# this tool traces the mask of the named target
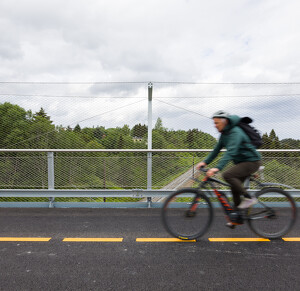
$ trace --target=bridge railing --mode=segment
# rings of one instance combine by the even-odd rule
[[[0,207],[135,207],[160,207],[164,197],[176,189],[193,185],[189,178],[198,174],[195,170],[194,166],[206,156],[210,149],[156,149],[147,150],[143,149],[118,149],[112,150],[96,149],[3,149],[0,152]],[[295,188],[289,192],[299,200],[300,178],[300,162],[299,149],[283,150],[265,150],[260,150],[265,168],[264,175],[264,181],[287,184]]]

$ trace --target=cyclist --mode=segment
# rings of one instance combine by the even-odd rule
[[[257,171],[261,164],[261,157],[254,146],[252,145],[249,137],[238,125],[240,118],[236,115],[232,115],[222,110],[215,113],[212,117],[216,128],[221,134],[217,144],[211,153],[207,156],[205,160],[197,164],[195,168],[199,169],[206,166],[214,160],[224,146],[227,150],[218,163],[216,167],[208,170],[207,175],[209,177],[214,175],[218,172],[222,170],[229,161],[233,161],[235,165],[223,173],[224,180],[230,185],[233,197],[235,210],[241,209],[245,209],[257,203],[257,199],[249,195],[244,188],[243,183],[247,177]],[[244,198],[242,202],[240,196],[243,194]],[[239,217],[236,221],[239,222]],[[229,226],[230,223],[226,225]]]

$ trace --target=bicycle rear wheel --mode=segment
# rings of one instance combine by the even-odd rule
[[[248,223],[251,229],[258,235],[265,238],[274,239],[279,238],[283,236],[289,232],[295,222],[297,212],[295,203],[293,199],[290,194],[283,190],[279,188],[266,188],[257,193],[256,198],[260,201],[248,210]]]
[[[163,206],[162,211],[162,218],[163,224],[168,232],[174,237],[185,240],[189,240],[198,238],[204,234],[208,229],[212,221],[213,215],[213,209],[211,203],[207,197],[198,190],[193,188],[187,188],[175,192],[168,197]]]

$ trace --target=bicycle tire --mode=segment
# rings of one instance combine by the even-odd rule
[[[162,218],[163,224],[168,233],[177,238],[184,240],[191,240],[196,239],[203,235],[209,228],[212,222],[213,216],[213,207],[208,197],[197,189],[193,188],[188,188],[184,189],[180,189],[169,196],[165,202],[162,209]],[[196,209],[192,213],[190,210],[192,203],[197,197]],[[193,215],[189,214],[193,213]]]
[[[291,229],[296,221],[297,211],[296,205],[294,200],[290,194],[280,188],[264,188],[255,195],[259,202],[251,207],[248,211],[248,223],[251,230],[259,236],[270,239],[275,239],[280,238],[288,233]]]

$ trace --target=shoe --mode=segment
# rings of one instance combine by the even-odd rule
[[[239,209],[244,209],[249,208],[249,207],[254,205],[258,203],[258,200],[254,197],[252,198],[245,198],[238,206]]]
[[[235,227],[235,225],[233,224],[234,223],[228,222],[224,225],[226,225],[226,227],[228,227],[232,229],[236,228]]]
[[[227,222],[225,225],[225,226],[230,228],[233,229],[238,225],[242,225],[243,223],[244,222],[238,223],[240,222]]]

